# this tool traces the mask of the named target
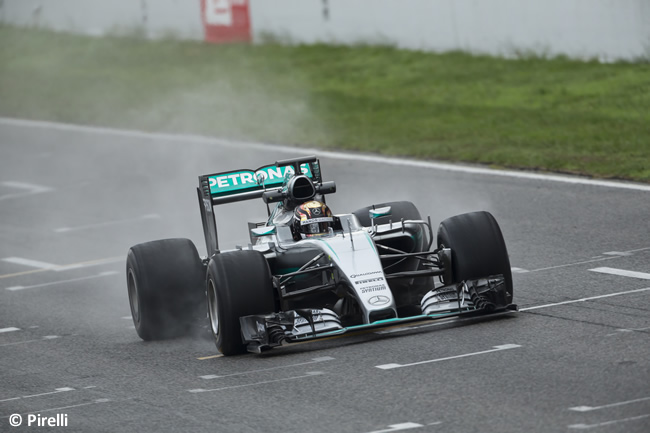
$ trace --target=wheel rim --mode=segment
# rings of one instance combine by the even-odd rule
[[[140,319],[139,301],[137,283],[131,267],[128,272],[128,292],[131,310],[133,319],[136,324],[139,323]]]
[[[210,278],[208,285],[208,307],[209,317],[212,331],[215,338],[219,332],[219,326],[218,309],[216,289],[212,280]]]

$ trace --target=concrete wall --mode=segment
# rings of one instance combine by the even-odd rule
[[[292,42],[387,43],[403,48],[437,51],[459,50],[500,55],[511,55],[517,52],[533,52],[539,54],[565,54],[576,58],[631,59],[641,56],[650,56],[650,0],[251,0],[251,18],[255,41],[271,34]]]
[[[604,60],[650,58],[650,0],[249,0],[253,39],[258,42],[270,35],[295,43],[329,42],[349,44],[362,43],[390,44],[403,48],[433,51],[459,50],[507,56],[522,52],[553,55],[562,54],[578,58],[599,58]],[[201,16],[201,0],[0,0],[0,20],[18,25],[35,26],[95,35],[136,32],[150,37],[175,36],[182,38],[202,40],[205,34]]]
[[[185,39],[203,39],[203,27],[199,0],[0,0],[0,21],[22,26],[38,26],[63,31],[69,31],[82,34],[96,35],[138,33],[152,38],[174,36]]]

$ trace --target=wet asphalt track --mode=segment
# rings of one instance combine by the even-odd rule
[[[46,431],[44,427],[9,427],[11,414],[51,416],[67,413],[68,427],[56,431],[87,431],[367,432],[408,430],[416,432],[649,432],[650,423],[650,191],[527,179],[321,157],[325,179],[337,181],[338,192],[327,201],[338,214],[381,201],[411,200],[435,222],[461,212],[483,209],[493,212],[502,227],[515,273],[515,299],[523,311],[506,318],[465,323],[423,324],[280,348],[262,356],[218,357],[212,342],[201,337],[151,343],[141,342],[133,329],[125,288],[124,266],[127,247],[139,242],[168,237],[190,237],[205,254],[195,191],[198,174],[238,168],[252,168],[303,152],[282,153],[277,149],[224,145],[217,141],[176,139],[4,121],[0,121],[0,431]],[[261,202],[227,205],[218,210],[222,246],[246,243],[245,223],[266,215]],[[399,368],[379,369],[384,364],[401,364]]]

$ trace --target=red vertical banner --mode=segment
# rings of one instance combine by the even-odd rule
[[[203,18],[205,41],[216,43],[239,42],[247,42],[251,41],[251,32],[249,8],[248,0],[201,0],[201,6]]]

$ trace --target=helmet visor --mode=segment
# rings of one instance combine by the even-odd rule
[[[322,234],[329,233],[329,228],[333,222],[333,217],[323,217],[319,218],[308,219],[301,221],[301,229],[302,233],[309,235],[318,234]]]

